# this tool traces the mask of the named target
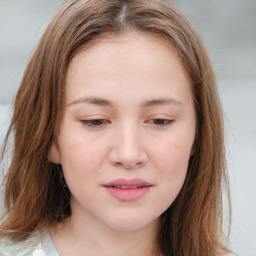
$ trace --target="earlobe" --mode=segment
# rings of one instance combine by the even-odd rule
[[[60,164],[61,162],[59,149],[58,145],[56,141],[53,141],[48,154],[48,160],[53,163],[56,164]]]

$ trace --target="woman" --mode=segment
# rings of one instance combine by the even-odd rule
[[[28,65],[16,97],[11,125],[6,140],[14,134],[14,150],[11,163],[5,178],[5,213],[1,228],[1,254],[6,255],[37,255],[113,255],[222,255],[228,252],[223,243],[222,222],[222,184],[228,185],[225,164],[222,114],[213,69],[201,39],[191,24],[169,1],[129,0],[83,0],[70,2],[58,12],[48,27]]]

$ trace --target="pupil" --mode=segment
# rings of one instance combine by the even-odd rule
[[[165,122],[165,120],[163,119],[156,119],[155,122],[157,124],[164,124]]]
[[[102,124],[102,120],[98,119],[100,120],[92,120],[92,124],[95,125],[101,125]]]

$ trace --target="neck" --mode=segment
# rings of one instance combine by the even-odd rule
[[[157,220],[144,227],[137,230],[122,231],[113,229],[94,220],[82,219],[72,214],[73,215],[50,231],[57,249],[61,256],[85,255],[106,256],[111,256],[115,255],[122,256],[154,256],[159,255],[158,250],[156,237],[159,221]]]

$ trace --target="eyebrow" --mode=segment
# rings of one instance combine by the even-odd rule
[[[83,97],[74,101],[67,105],[68,107],[76,104],[83,103],[87,103],[100,106],[113,107],[114,107],[114,103],[106,99],[97,97]],[[142,101],[141,108],[145,108],[153,106],[162,105],[175,104],[173,105],[183,106],[183,103],[180,101],[174,98],[155,98],[157,99],[147,100],[143,102]]]
[[[95,97],[82,97],[84,98],[80,98],[74,101],[69,104],[68,103],[68,107],[72,105],[78,104],[81,103],[86,103],[102,106],[114,107],[113,103],[110,102],[110,101],[103,98]]]
[[[159,105],[165,105],[172,104],[176,105],[183,106],[183,103],[180,101],[174,98],[158,98],[160,99],[156,99],[148,100],[144,101],[141,105],[142,108],[154,106]]]

